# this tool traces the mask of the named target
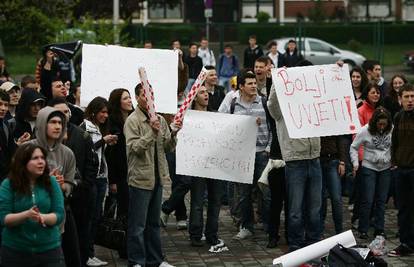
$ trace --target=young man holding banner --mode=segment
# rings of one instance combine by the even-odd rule
[[[281,111],[274,86],[272,86],[267,104],[271,115],[276,120],[276,128],[283,159],[286,163],[286,184],[288,203],[288,237],[289,251],[293,251],[310,244],[319,241],[321,233],[320,228],[321,190],[322,192],[322,173],[319,159],[320,155],[320,137],[309,138],[293,139],[289,137],[286,124]]]
[[[129,265],[134,267],[149,266],[170,267],[173,266],[164,261],[161,245],[160,228],[160,219],[163,180],[170,178],[165,153],[174,150],[176,145],[176,133],[181,127],[181,123],[176,123],[177,131],[170,132],[167,124],[164,118],[158,115],[154,115],[155,119],[148,114],[147,106],[147,102],[142,85],[138,84],[135,89],[135,93],[138,106],[136,109],[127,119],[124,126],[124,131],[126,140],[128,167],[129,200],[128,223],[128,241],[127,241]]]
[[[245,184],[237,183],[235,186],[240,193],[239,203],[234,204],[240,206],[241,215],[240,232],[234,237],[237,239],[244,239],[253,235],[254,217],[252,201],[252,193],[257,186],[257,181],[265,168],[269,158],[269,154],[272,136],[268,126],[268,122],[266,116],[266,101],[263,101],[262,97],[258,95],[257,89],[256,76],[252,72],[248,72],[240,76],[240,93],[229,103],[223,102],[218,112],[242,115],[247,115],[256,117],[256,121],[258,128],[256,144],[256,153],[254,171],[253,184]],[[268,216],[270,212],[270,195],[263,195],[261,200],[262,204],[262,219],[264,224],[268,224]]]

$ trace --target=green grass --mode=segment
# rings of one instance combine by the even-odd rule
[[[384,66],[397,65],[399,65],[403,63],[403,57],[405,52],[409,50],[413,50],[414,48],[414,44],[412,45],[406,44],[403,44],[399,45],[384,45],[383,52],[384,50]],[[373,59],[375,55],[375,51],[373,45],[363,44],[362,43],[360,51],[354,51],[360,54],[361,54],[368,59]],[[342,49],[351,50],[347,44],[338,44],[337,46]]]
[[[20,48],[18,49],[13,49],[13,50],[5,48],[5,56],[9,73],[14,77],[17,75],[21,75],[25,74],[34,75],[37,62],[39,56],[29,49]]]

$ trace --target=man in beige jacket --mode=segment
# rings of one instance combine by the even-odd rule
[[[127,119],[124,126],[124,131],[126,139],[126,144],[128,164],[129,203],[128,220],[128,238],[127,242],[129,266],[139,267],[144,266],[172,267],[164,260],[161,247],[160,228],[160,218],[162,195],[162,189],[165,179],[169,179],[169,173],[165,153],[173,151],[176,145],[176,135],[177,131],[170,131],[166,121],[163,117],[157,116],[159,120],[151,121],[146,108],[147,104],[141,84],[138,84],[135,89],[135,93],[138,104],[137,108]],[[176,126],[177,130],[181,128],[181,122]]]

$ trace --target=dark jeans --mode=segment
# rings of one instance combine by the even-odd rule
[[[156,183],[153,190],[145,190],[130,186],[129,189],[129,203],[128,226],[127,246],[128,254],[128,260],[130,265],[139,264],[142,266],[159,264],[163,261],[163,257],[161,245],[160,228],[160,218],[162,195],[162,186]]]
[[[289,250],[292,251],[316,242],[320,240],[320,213],[321,205],[322,183],[322,173],[320,165],[319,158],[316,159],[292,161],[286,162],[286,184],[288,199],[288,236]]]
[[[287,207],[287,200],[285,180],[285,168],[278,168],[270,171],[268,177],[270,193],[271,194],[270,213],[268,229],[268,234],[269,238],[275,238],[279,240],[280,218],[281,213],[284,206],[285,220],[285,232],[287,232],[287,214],[288,216]]]
[[[360,198],[361,198],[360,194],[361,188],[361,167],[357,170],[356,175],[353,184],[352,197],[351,195],[352,201],[350,201],[350,205],[351,203],[354,205],[353,208],[351,222],[353,222],[359,219],[360,202],[361,202]],[[361,166],[361,163],[363,162],[359,162],[359,166]]]
[[[191,194],[191,204],[190,217],[189,230],[190,238],[200,240],[203,232],[203,217],[204,195],[206,188],[208,192],[208,198],[207,217],[205,231],[206,241],[211,243],[218,239],[218,220],[220,211],[222,195],[224,189],[223,184],[225,183],[219,180],[196,177],[192,177]]]
[[[71,210],[70,208],[65,208],[65,215],[64,232],[62,235],[62,248],[64,255],[65,261],[67,266],[80,267],[81,265],[81,260],[79,242],[76,224]]]
[[[266,166],[269,158],[266,152],[256,152],[255,161],[254,175],[253,180],[253,184],[243,184],[239,183],[235,184],[236,190],[238,189],[240,193],[240,197],[239,202],[241,214],[241,227],[249,230],[253,232],[254,218],[253,202],[252,193],[255,191],[259,191],[257,187],[257,182]],[[259,211],[262,220],[264,224],[268,224],[269,217],[270,211],[270,191],[259,195],[258,203],[261,207]]]
[[[117,191],[116,195],[117,203],[117,212],[118,216],[122,216],[126,217],[128,213],[129,197],[129,190],[126,178],[125,180],[120,180],[117,184]]]
[[[187,220],[187,212],[185,203],[184,199],[186,194],[189,192],[191,184],[191,178],[187,176],[181,175],[176,175],[176,157],[175,152],[166,153],[167,163],[168,163],[169,171],[172,183],[171,188],[171,194],[168,200],[164,201],[162,205],[162,211],[167,214],[169,214],[175,211],[176,220],[178,221],[183,220]]]
[[[91,234],[92,218],[95,208],[96,200],[96,187],[94,186],[90,188],[84,187],[77,188],[77,194],[74,194],[71,200],[71,208],[76,225],[77,232],[79,241],[79,245],[81,262],[82,266],[86,266],[86,263],[89,257],[89,248],[92,238]]]
[[[108,187],[107,179],[103,178],[98,178],[95,180],[96,190],[96,197],[95,208],[92,216],[91,231],[91,237],[89,245],[89,257],[92,258],[95,256],[94,243],[95,238],[97,230],[97,227],[100,222],[102,218],[103,208],[103,203],[105,199],[105,195],[107,191],[107,185]]]
[[[49,267],[66,267],[64,257],[62,251],[60,247],[55,249],[40,253],[36,253],[24,252],[9,248],[5,246],[2,246],[1,251],[1,257],[2,261],[1,263],[2,267]]]
[[[398,168],[396,171],[396,196],[398,200],[398,206],[399,210],[398,215],[398,221],[400,237],[400,242],[409,246],[414,249],[414,184],[414,169]]]
[[[325,232],[324,231],[325,221],[327,213],[327,198],[329,197],[331,201],[332,211],[332,215],[335,226],[335,230],[336,234],[342,233],[343,229],[342,197],[341,184],[341,178],[338,173],[339,160],[328,160],[321,160],[322,178],[322,197],[321,220],[321,233]]]
[[[359,214],[359,226],[358,228],[359,232],[367,233],[369,229],[370,223],[370,215],[373,204],[376,208],[373,210],[374,220],[374,226],[375,230],[380,231],[384,231],[384,225],[385,205],[387,198],[389,190],[391,175],[390,169],[379,171],[372,170],[361,166],[361,196],[360,201],[361,199]]]

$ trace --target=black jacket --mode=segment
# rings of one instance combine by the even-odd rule
[[[303,57],[300,55],[299,54],[297,49],[296,48],[292,55],[291,56],[288,50],[283,54],[283,57],[282,66],[290,67],[294,67],[297,66],[298,63],[303,60]]]
[[[249,68],[253,69],[256,59],[264,55],[262,48],[259,46],[253,49],[250,48],[250,46],[246,48],[244,52],[244,68]]]
[[[69,103],[69,108],[71,112],[71,116],[69,122],[74,124],[78,126],[83,122],[84,118],[84,112],[78,107],[74,105]]]
[[[85,188],[91,188],[95,183],[98,171],[98,160],[96,155],[93,150],[93,143],[90,135],[79,127],[71,123],[69,123],[67,127],[67,133],[68,137],[64,144],[70,148],[73,152],[75,156],[76,160],[76,173],[75,178],[78,184]]]
[[[209,92],[208,110],[210,111],[217,112],[219,107],[221,103],[225,97],[226,93],[225,92],[225,88],[221,86],[217,85],[214,88],[214,94],[213,94]]]
[[[201,71],[203,66],[202,59],[198,56],[194,57],[186,56],[183,60],[188,66],[188,77],[192,79],[196,79]]]
[[[110,118],[108,122],[109,126],[109,130],[110,134],[114,134],[118,136],[118,140],[116,144],[111,146],[107,146],[105,153],[107,163],[108,171],[108,176],[109,184],[118,184],[127,182],[128,168],[126,152],[126,142],[125,137],[123,131],[123,125],[115,122]]]
[[[9,170],[12,157],[14,154],[16,147],[16,145],[10,129],[7,123],[6,123],[2,120],[0,120],[0,127],[2,127],[4,131],[5,135],[4,136],[0,134],[0,181],[7,177]]]

